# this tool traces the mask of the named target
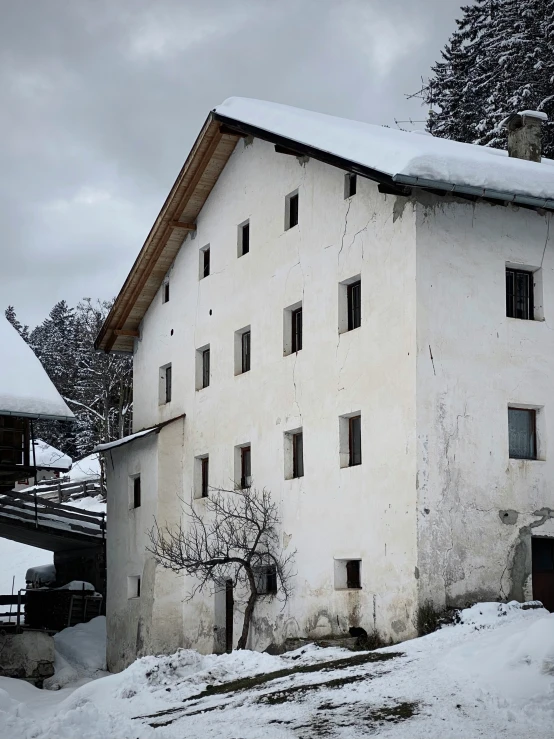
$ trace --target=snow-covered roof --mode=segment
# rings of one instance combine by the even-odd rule
[[[248,125],[278,136],[316,149],[387,175],[397,182],[407,184],[414,178],[461,186],[492,190],[554,201],[554,161],[543,158],[541,164],[509,157],[506,151],[458,142],[430,136],[415,136],[411,133],[362,122],[349,120],[275,103],[245,98],[231,97],[214,109],[216,114]]]
[[[34,440],[34,456],[33,453],[33,441],[30,446],[30,460],[36,459],[36,467],[40,469],[70,470],[72,463],[72,458],[40,439]]]
[[[98,478],[100,475],[100,462],[98,453],[93,453],[73,463],[72,467],[69,473],[69,479],[72,481],[78,481],[87,480],[93,478]]]
[[[153,433],[158,433],[160,429],[160,426],[156,426],[151,428],[145,429],[112,442],[97,445],[94,450],[96,452],[106,451],[123,445],[131,442],[138,438],[146,436]]]
[[[2,358],[0,365],[0,414],[36,418],[48,418],[62,420],[74,420],[74,415],[63,400],[38,359],[32,350],[7,319],[0,315],[0,343]]]

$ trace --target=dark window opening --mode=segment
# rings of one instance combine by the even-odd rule
[[[202,275],[205,279],[205,277],[209,276],[210,272],[210,248],[208,247],[203,250],[202,255],[203,253],[202,260]]]
[[[251,332],[246,330],[241,336],[241,369],[242,373],[250,371],[251,365]]]
[[[133,480],[133,508],[137,508],[141,506],[141,480],[140,476],[136,476]]]
[[[352,589],[361,589],[361,564],[360,560],[351,560],[346,562],[347,588]]]
[[[299,196],[297,192],[295,194],[288,196],[287,203],[287,229],[290,229],[298,225],[299,215]]]
[[[509,408],[508,411],[509,433],[509,457],[517,459],[537,459],[536,431],[536,410]]]
[[[357,176],[351,173],[347,173],[345,177],[345,198],[351,197],[356,194],[357,186]]]
[[[531,320],[534,319],[533,272],[510,269],[506,269],[506,313],[507,317]]]
[[[269,565],[258,568],[257,572],[257,589],[259,594],[275,594],[277,591],[277,571],[275,565]]]
[[[249,253],[249,221],[240,227],[240,255],[244,255]]]
[[[361,281],[358,281],[347,286],[347,300],[348,304],[347,308],[348,312],[348,329],[349,331],[360,327],[361,323]]]
[[[165,370],[165,402],[168,403],[171,401],[172,389],[172,369],[170,365]]]
[[[249,488],[251,484],[251,446],[241,447],[241,475],[240,486],[242,489]]]
[[[169,300],[170,290],[169,281],[166,281],[163,285],[163,303],[167,303]]]
[[[354,466],[362,464],[361,441],[361,416],[356,416],[349,419],[349,466]]]
[[[136,597],[140,597],[141,593],[141,578],[139,577],[137,577],[136,582]]]
[[[532,568],[533,572],[554,572],[554,538],[548,538],[532,537]]]
[[[209,483],[209,457],[205,457],[201,459],[201,497],[208,497]]]
[[[302,307],[293,311],[291,316],[292,322],[291,330],[292,330],[291,342],[292,348],[292,353],[302,350],[302,325],[303,327],[302,318]]]
[[[303,432],[292,434],[293,469],[293,478],[304,477],[303,448]]]
[[[210,384],[210,350],[209,348],[202,351],[202,388],[207,388]]]

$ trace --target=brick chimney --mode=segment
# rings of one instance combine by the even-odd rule
[[[508,129],[508,152],[510,157],[541,163],[542,145],[542,123],[548,120],[548,116],[544,113],[539,111],[526,110],[517,113],[513,113],[502,123]]]

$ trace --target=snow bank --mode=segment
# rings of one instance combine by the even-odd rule
[[[325,649],[309,646],[280,657],[244,651],[218,656],[180,650],[173,655],[141,658],[121,673],[89,682],[70,693],[68,689],[49,694],[13,680],[0,679],[0,736],[35,739],[98,739],[107,735],[112,739],[207,739],[249,739],[320,735],[323,726],[328,736],[345,737],[376,735],[396,739],[462,738],[551,739],[554,716],[554,615],[541,608],[524,609],[518,604],[485,603],[461,612],[461,622],[419,639],[379,651],[401,653],[395,659],[309,673],[293,673],[253,689],[218,694],[209,692],[204,698],[188,703],[183,699],[199,694],[209,686],[303,664],[339,659],[352,654],[336,648]],[[99,618],[87,625],[66,630],[57,635],[57,677],[65,670],[89,670],[100,663],[94,661],[96,639],[101,630]],[[417,709],[413,718],[376,724],[367,711],[413,702]],[[135,718],[163,710],[158,728],[149,727],[149,719]],[[292,686],[285,708],[278,695]],[[277,701],[260,700],[270,692],[277,693]]]
[[[0,413],[66,420],[74,420],[74,415],[63,400],[35,354],[5,317],[0,316],[0,345],[2,349],[2,356],[7,360],[0,363]]]
[[[428,136],[413,136],[408,132],[344,119],[275,103],[251,99],[231,97],[215,108],[216,113],[272,133],[310,146],[388,175],[404,175],[464,186],[470,186],[541,198],[554,198],[554,168],[551,161],[544,159],[540,164],[508,157],[505,151]]]

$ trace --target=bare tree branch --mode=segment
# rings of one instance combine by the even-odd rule
[[[258,490],[251,488],[228,490],[219,488],[210,491],[209,497],[204,502],[204,515],[200,515],[194,504],[183,501],[188,526],[184,529],[182,523],[172,528],[159,526],[157,520],[149,533],[150,545],[148,549],[162,567],[177,572],[185,572],[198,580],[187,597],[191,599],[198,593],[207,590],[215,591],[224,581],[231,580],[234,588],[242,588],[248,593],[241,636],[238,642],[238,649],[246,648],[252,617],[257,601],[263,598],[276,598],[285,604],[292,592],[294,552],[285,553],[281,543],[279,512],[267,489]]]

